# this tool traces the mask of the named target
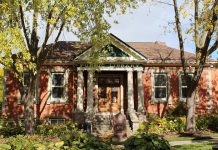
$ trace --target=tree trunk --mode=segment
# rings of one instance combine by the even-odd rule
[[[186,125],[186,131],[190,133],[195,133],[196,129],[195,124],[196,126],[195,121],[195,114],[196,102],[196,98],[197,88],[193,87],[190,87],[189,91],[192,92],[189,94],[191,95],[187,97],[187,110]]]
[[[27,91],[24,101],[25,101],[24,106],[24,110],[25,126],[25,133],[29,135],[33,134],[35,130],[35,126],[33,125],[35,125],[34,114],[34,106],[35,90],[36,76],[32,74],[30,74],[30,81]]]

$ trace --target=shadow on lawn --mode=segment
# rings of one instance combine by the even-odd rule
[[[214,138],[208,135],[204,136],[206,135],[197,134],[187,133],[180,133],[179,137],[187,137],[192,138],[192,141],[199,140],[205,140],[214,139]]]
[[[202,143],[204,144],[200,143],[198,144],[184,145],[177,145],[172,147],[172,150],[187,150],[185,149],[192,150],[208,150],[212,149],[212,147],[216,144],[214,143]]]

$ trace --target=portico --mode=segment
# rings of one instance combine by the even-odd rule
[[[105,113],[116,113],[120,112],[124,113],[124,110],[130,112],[134,112],[136,108],[138,112],[144,113],[144,103],[143,80],[143,67],[139,65],[112,65],[110,66],[103,66],[99,67],[100,72],[93,72],[92,68],[86,67],[77,67],[78,76],[77,85],[77,111],[83,111],[84,97],[84,82],[86,82],[84,79],[83,72],[87,70],[87,105],[86,112]],[[137,82],[137,85],[134,85],[134,78],[133,73],[137,74],[136,78]],[[137,98],[134,96],[134,90],[138,91],[137,92]],[[137,103],[137,107],[134,106],[135,103],[134,100],[137,99]],[[124,108],[125,103],[127,106],[127,108]],[[110,109],[106,107],[111,107]],[[108,105],[110,106],[103,106]]]

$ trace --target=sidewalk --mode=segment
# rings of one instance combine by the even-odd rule
[[[200,143],[207,142],[218,143],[218,138],[213,138],[211,139],[196,140],[192,140],[178,141],[171,141],[169,142],[171,146],[182,145],[186,145]]]

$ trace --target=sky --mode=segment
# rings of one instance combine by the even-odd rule
[[[118,15],[114,14],[111,18],[108,17],[106,18],[111,25],[110,33],[112,33],[122,40],[126,42],[154,42],[156,41],[165,42],[168,46],[179,49],[178,43],[178,39],[177,34],[173,29],[173,26],[168,24],[173,22],[174,20],[174,9],[172,6],[164,4],[153,5],[151,4],[141,4],[137,9],[133,9],[128,12],[124,15]],[[194,53],[195,49],[195,47],[192,41],[190,40],[185,40],[185,50]],[[78,40],[76,37],[71,34],[64,31],[60,38],[60,40]],[[217,58],[217,52],[215,52],[212,56],[212,58]],[[118,20],[118,24],[114,24],[114,20]],[[165,1],[170,3],[172,1],[170,0],[165,0]]]

